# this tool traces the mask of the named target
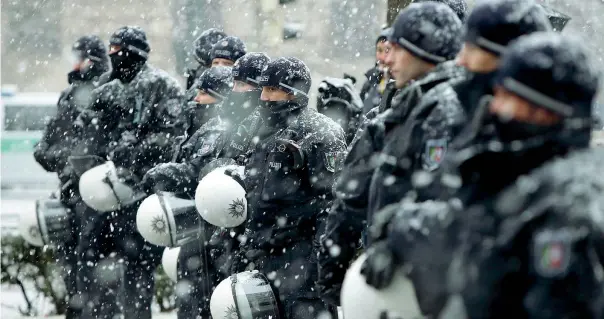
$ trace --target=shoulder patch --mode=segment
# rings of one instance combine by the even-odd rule
[[[563,275],[568,271],[570,264],[572,249],[572,236],[568,231],[560,230],[546,230],[538,233],[534,236],[533,249],[533,262],[535,270],[538,274],[544,277],[555,277]]]
[[[324,163],[326,170],[333,173],[341,167],[341,163],[343,163],[345,155],[345,152],[325,152],[324,155]]]
[[[199,156],[203,156],[207,155],[213,151],[215,149],[219,135],[217,134],[211,134],[206,138],[204,139],[198,153]]]
[[[424,154],[423,155],[423,167],[425,170],[432,171],[438,168],[442,162],[444,158],[447,148],[447,138],[441,138],[439,139],[430,139],[426,141]]]

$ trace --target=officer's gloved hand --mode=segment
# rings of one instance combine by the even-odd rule
[[[143,177],[141,184],[146,193],[153,193],[159,191],[165,191],[170,192],[179,193],[191,183],[187,177],[187,172],[183,172],[179,164],[175,163],[162,163],[149,170]]]
[[[130,166],[133,164],[132,162],[133,146],[130,144],[123,143],[114,146],[113,149],[109,153],[109,159],[114,162],[118,166]]]
[[[127,184],[125,185],[135,186],[139,184],[140,180],[132,171],[123,167],[116,167],[116,174],[118,178],[121,182]]]
[[[386,287],[390,284],[398,266],[398,261],[396,255],[394,254],[387,241],[382,241],[374,244],[366,251],[367,258],[362,265],[361,272],[365,277],[367,284],[376,288],[377,289],[381,289]]]
[[[74,122],[74,126],[77,128],[82,128],[88,125],[94,121],[94,119],[98,118],[98,113],[92,110],[88,109],[85,109],[81,110],[78,116]]]
[[[245,180],[244,181],[244,176],[242,176],[241,171],[235,166],[227,168],[224,172],[225,174],[226,175],[231,177],[241,185],[243,189],[246,189]]]
[[[375,214],[368,232],[370,242],[380,241],[386,238],[391,221],[393,220],[400,208],[400,203],[396,203],[387,206],[382,209]]]

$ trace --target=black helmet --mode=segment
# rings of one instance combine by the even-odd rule
[[[598,73],[590,62],[587,50],[581,42],[553,33],[540,32],[527,36],[521,37],[510,45],[508,51],[502,57],[501,65],[495,79],[496,83],[517,95],[535,104],[545,108],[565,118],[578,118],[591,119],[592,113],[592,104],[598,89],[600,77]]]
[[[310,70],[303,61],[293,57],[282,57],[268,63],[266,67],[263,71],[260,78],[260,86],[265,87],[269,86],[278,88],[286,92],[295,96],[298,102],[308,103],[308,93],[310,89],[312,80]]]
[[[198,84],[197,88],[204,91],[213,97],[221,101],[227,98],[230,94],[232,90],[233,84],[232,70],[230,67],[218,66],[205,70],[200,77],[197,82]]]
[[[76,51],[81,57],[90,59],[90,60],[107,63],[107,53],[106,48],[102,40],[98,36],[94,35],[88,35],[80,37],[76,41],[72,47],[72,51]]]
[[[246,54],[237,60],[233,66],[232,72],[234,80],[244,82],[249,84],[255,87],[259,86],[260,77],[263,70],[267,65],[270,61],[270,58],[264,53],[251,52]]]
[[[141,28],[137,26],[125,26],[120,28],[111,35],[110,41],[110,45],[114,45],[122,47],[122,49],[136,54],[145,60],[148,58],[148,54],[150,51],[150,47],[146,35],[145,31]]]
[[[393,30],[389,37],[389,42],[395,43],[404,48],[417,57],[430,63],[436,64],[441,63],[454,58],[461,47],[460,37],[462,28],[462,23],[452,9],[445,4],[431,1],[425,2],[413,3],[400,12],[393,25]]]
[[[220,58],[233,61],[234,62],[241,57],[246,54],[246,47],[243,41],[237,37],[229,36],[225,38],[220,40],[214,44],[211,50],[210,56],[211,60],[218,58]]]
[[[202,33],[194,42],[194,51],[195,57],[202,65],[209,66],[211,63],[210,52],[214,44],[228,35],[222,31],[215,28],[210,28]]]
[[[475,44],[485,50],[497,55],[501,55],[505,50],[507,45],[513,40],[521,36],[540,31],[547,31],[551,30],[551,26],[544,10],[538,6],[531,0],[493,0],[489,1],[477,2],[469,16],[466,25],[466,30],[465,41]]]
[[[468,8],[467,4],[465,0],[415,0],[414,2],[434,1],[442,3],[448,6],[453,10],[460,20],[460,21],[464,22],[465,21],[467,16]]]

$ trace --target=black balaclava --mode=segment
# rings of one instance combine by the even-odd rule
[[[128,83],[134,78],[146,63],[150,49],[145,32],[140,27],[132,26],[124,26],[112,34],[110,41],[110,45],[120,46],[121,50],[110,54],[110,58],[112,66],[112,78],[119,79],[123,82]]]
[[[260,79],[260,87],[274,87],[284,91],[294,96],[294,100],[272,101],[260,101],[260,111],[265,123],[274,127],[287,125],[287,119],[292,115],[299,113],[299,110],[306,108],[308,105],[308,95],[311,85],[311,76],[310,71],[306,65],[301,60],[291,57],[282,57],[270,62],[262,73]]]
[[[68,73],[68,81],[70,84],[78,81],[90,81],[98,77],[109,70],[109,65],[106,49],[102,40],[97,35],[87,35],[79,38],[72,46],[72,52],[76,60],[80,62],[82,61],[89,60],[89,64],[83,69],[73,70]]]
[[[541,137],[569,147],[586,147],[589,143],[592,121],[592,107],[600,79],[599,73],[595,71],[586,48],[579,42],[554,33],[539,32],[520,38],[512,44],[502,58],[501,65],[495,79],[496,84],[533,104],[546,109],[559,116],[562,120],[556,125],[544,126],[506,118],[496,115],[494,117],[498,137],[504,143],[518,140],[522,141],[535,137]]]
[[[225,104],[224,108],[230,115],[235,122],[239,122],[252,113],[258,106],[260,102],[260,98],[262,91],[259,85],[259,80],[262,72],[271,60],[265,53],[250,52],[238,59],[233,66],[232,72],[234,80],[246,83],[254,87],[254,89],[246,92],[237,92],[233,91],[229,99]]]

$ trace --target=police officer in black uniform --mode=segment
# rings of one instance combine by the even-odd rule
[[[105,152],[118,168],[118,175],[124,182],[132,187],[137,187],[145,172],[169,155],[169,148],[172,138],[181,134],[183,130],[177,126],[184,95],[176,80],[163,71],[150,66],[147,61],[150,49],[145,32],[140,27],[126,26],[115,31],[110,38],[109,55],[113,70],[101,78],[101,86],[92,92],[92,109],[97,112],[99,128],[103,126],[105,134],[111,141],[105,145]],[[97,224],[91,226],[90,235],[81,243],[82,267],[89,275],[81,284],[84,291],[94,284],[94,266],[102,256],[114,251],[124,260],[125,272],[122,284],[124,296],[118,300],[122,302],[122,311],[125,318],[150,318],[154,284],[153,275],[155,268],[161,260],[163,249],[145,242],[135,229],[136,202],[126,204],[117,211],[102,215]]]
[[[218,116],[209,121],[191,137],[176,156],[175,163],[160,164],[145,175],[144,184],[151,188],[161,184],[162,190],[175,192],[192,198],[197,182],[204,176],[216,168],[233,164],[242,165],[254,146],[253,139],[262,122],[257,111],[260,95],[259,79],[262,70],[271,59],[264,53],[248,53],[236,61],[232,71],[228,67],[218,66],[206,71],[199,80],[200,101],[205,103],[213,101],[219,111]],[[205,242],[191,242],[182,246],[178,261],[180,290],[177,296],[179,318],[209,317],[209,300],[214,286],[222,279],[230,274],[232,245],[237,245],[237,240],[230,233],[238,230],[221,229],[205,223],[203,231]],[[211,260],[200,263],[201,256],[205,251]]]
[[[246,52],[245,44],[238,37],[228,37],[222,33],[214,29],[209,29],[214,31],[208,33],[204,38],[208,43],[197,52],[205,58],[207,57],[207,66],[200,72],[198,78],[202,74],[205,69],[217,66],[232,66],[236,60],[243,56]],[[191,86],[187,91],[187,101],[180,120],[183,124],[185,128],[185,134],[177,139],[175,144],[176,148],[182,147],[187,140],[208,121],[219,114],[219,108],[214,104],[201,104],[195,101],[198,94],[198,84]],[[209,41],[217,41],[213,44],[208,48]],[[176,151],[171,152],[176,154]]]
[[[255,269],[266,275],[271,282],[279,301],[284,318],[316,318],[327,309],[314,287],[317,277],[316,251],[319,231],[322,226],[322,217],[331,204],[331,189],[338,166],[346,147],[343,131],[335,122],[308,107],[308,94],[311,83],[310,71],[303,62],[296,58],[286,57],[273,60],[262,73],[260,84],[263,88],[260,111],[265,124],[259,131],[259,141],[245,167],[245,183],[249,205],[248,216],[235,268],[236,272]]]
[[[193,55],[198,64],[197,68],[188,69],[186,73],[186,89],[189,90],[205,70],[211,67],[212,61],[210,54],[213,45],[223,38],[227,37],[227,34],[220,30],[215,28],[210,28],[201,33],[194,43],[194,51]]]
[[[409,275],[414,280],[420,303],[431,314],[437,314],[444,306],[448,314],[463,312],[467,318],[497,318],[511,316],[521,318],[599,318],[602,314],[602,281],[593,276],[595,269],[601,268],[601,243],[601,233],[592,217],[580,208],[597,202],[590,189],[597,181],[581,175],[581,169],[555,170],[571,163],[577,164],[576,160],[563,160],[561,165],[554,163],[532,173],[535,169],[559,157],[569,156],[575,150],[588,148],[592,121],[592,103],[598,87],[599,77],[592,69],[585,48],[580,44],[553,33],[537,33],[518,39],[504,54],[494,82],[495,96],[487,106],[486,118],[495,128],[492,140],[471,145],[450,155],[445,164],[452,163],[457,173],[449,177],[450,193],[442,195],[451,200],[438,210],[430,209],[435,203],[423,203],[413,209],[407,204],[402,205],[389,226],[380,230],[388,235],[369,249],[364,271],[369,284],[380,288],[388,285],[397,265],[407,264],[414,268]],[[577,178],[584,179],[589,186],[569,195],[569,189],[582,183]],[[423,221],[411,227],[411,219]],[[451,294],[447,304],[447,289]],[[567,295],[566,288],[574,291]],[[571,178],[569,172],[578,173]],[[530,173],[530,178],[520,177]],[[436,254],[426,255],[428,250]]]
[[[354,256],[367,218],[371,218],[372,211],[368,204],[375,204],[370,195],[370,183],[376,166],[383,167],[391,171],[397,169],[401,171],[422,168],[419,160],[407,159],[406,148],[412,142],[421,145],[421,141],[412,140],[410,131],[416,130],[415,136],[424,132],[416,132],[426,115],[416,108],[424,94],[439,84],[460,76],[460,71],[451,60],[459,50],[462,24],[452,9],[443,4],[434,2],[423,2],[411,5],[400,13],[395,22],[389,40],[393,46],[386,60],[399,92],[391,101],[391,107],[369,122],[361,133],[355,139],[345,162],[345,168],[335,186],[336,199],[328,218],[320,259],[320,287],[325,297],[335,304],[339,304],[339,290],[344,277],[344,271]],[[394,182],[407,183],[407,179],[385,181],[381,175],[375,178],[384,184],[379,186],[390,187]],[[340,253],[336,256],[331,256],[330,251],[332,246],[339,247]],[[422,27],[425,23],[434,27],[429,30]],[[401,143],[400,138],[405,139],[405,143]],[[407,120],[411,124],[403,125]],[[375,174],[382,173],[378,170]],[[396,190],[401,191],[400,186]]]
[[[74,253],[80,231],[80,222],[83,217],[85,210],[89,210],[77,195],[77,181],[67,160],[73,148],[82,138],[82,133],[74,123],[81,112],[89,106],[90,93],[97,85],[98,78],[109,69],[107,54],[104,44],[98,36],[88,35],[79,38],[72,46],[72,53],[74,57],[74,67],[68,74],[69,87],[62,91],[57,106],[57,115],[48,123],[42,138],[35,146],[34,155],[37,162],[47,171],[57,173],[59,177],[61,190],[60,197],[62,204],[69,208],[73,236],[72,240],[59,247],[60,258],[64,268],[64,278],[67,290],[68,302],[66,318],[76,318],[81,306],[71,298],[77,293],[76,279],[78,269],[77,262],[77,257]]]

